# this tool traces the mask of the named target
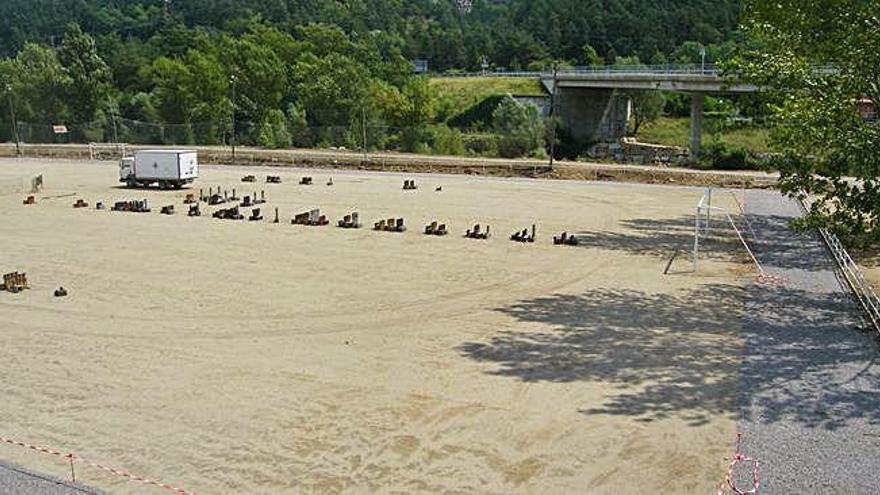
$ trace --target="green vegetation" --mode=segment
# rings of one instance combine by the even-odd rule
[[[747,32],[750,41],[729,68],[764,88],[775,124],[770,136],[774,149],[779,152],[775,165],[781,173],[780,189],[792,197],[812,199],[810,211],[801,225],[807,227],[827,227],[837,232],[846,243],[857,246],[870,246],[880,240],[880,133],[877,121],[864,114],[864,106],[876,108],[880,98],[877,70],[880,65],[880,27],[876,2],[849,0],[814,2],[783,0],[772,2],[752,0],[747,3]],[[833,70],[816,70],[817,66],[833,65]]]
[[[717,126],[710,120],[704,122],[705,127],[704,140],[708,142],[716,141],[744,148],[752,152],[762,153],[769,152],[769,130],[763,127],[755,126]],[[640,141],[671,146],[687,147],[689,142],[690,120],[686,118],[662,117],[654,121],[646,124],[638,132],[638,137]],[[714,131],[712,127],[727,127],[719,131]]]
[[[27,141],[126,141],[136,143],[207,144],[236,143],[281,148],[291,146],[338,146],[409,151],[486,154],[539,153],[542,146],[522,146],[494,137],[468,136],[507,127],[491,118],[497,105],[506,95],[544,95],[540,82],[533,79],[481,78],[429,78],[412,74],[412,59],[427,59],[431,71],[536,70],[558,63],[565,67],[619,63],[698,63],[704,46],[709,64],[732,53],[740,0],[697,0],[659,6],[654,1],[475,0],[467,11],[451,0],[189,0],[185,1],[145,0],[4,0],[0,7],[0,140],[12,139],[10,103],[15,107],[21,137]],[[657,117],[660,100],[652,93],[634,94],[638,117],[637,128]],[[72,132],[61,136],[53,134],[51,124],[65,124]],[[563,149],[564,132],[556,149]]]
[[[432,78],[429,83],[437,98],[439,115],[447,119],[453,117],[482,102],[488,98],[508,95],[529,96],[542,96],[547,95],[538,79],[530,78],[467,77],[466,77],[445,77],[441,78]]]

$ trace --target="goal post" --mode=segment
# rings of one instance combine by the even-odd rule
[[[97,160],[105,158],[109,155],[109,158],[121,158],[127,156],[128,149],[126,143],[107,143],[91,142],[88,144],[90,160]]]

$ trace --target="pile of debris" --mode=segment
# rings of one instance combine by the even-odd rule
[[[246,217],[240,213],[238,205],[234,207],[216,210],[212,215],[213,218],[228,220],[242,220]]]
[[[329,220],[323,215],[321,215],[319,209],[312,209],[310,211],[295,215],[294,219],[292,220],[292,224],[296,225],[319,226],[324,226],[329,224]]]
[[[574,235],[570,235],[566,232],[564,232],[559,236],[554,236],[553,241],[554,245],[562,245],[577,246],[579,243],[578,239]]]
[[[137,200],[115,202],[111,209],[113,211],[131,212],[140,213],[149,213],[151,210],[146,199],[141,201]]]
[[[516,232],[510,236],[510,240],[517,242],[526,243],[534,243],[536,238],[536,226],[533,224],[531,228],[531,233],[529,233],[529,229],[524,229],[520,232]]]
[[[0,289],[13,293],[17,293],[25,289],[29,289],[26,273],[12,272],[3,275],[3,284]]]
[[[380,231],[395,232],[400,233],[406,231],[403,218],[390,218],[386,220],[380,220],[374,224],[374,230]]]
[[[352,212],[351,214],[345,215],[342,219],[338,221],[338,227],[342,228],[351,229],[357,229],[361,227],[361,225],[359,222],[359,212]]]
[[[465,237],[473,239],[484,240],[488,239],[490,236],[490,227],[488,224],[483,232],[480,224],[476,224],[473,228],[466,231]]]
[[[448,234],[447,228],[445,224],[440,224],[436,221],[433,221],[425,227],[424,233],[427,235],[444,236]]]

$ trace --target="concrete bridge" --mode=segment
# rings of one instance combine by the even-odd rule
[[[705,95],[726,95],[758,92],[757,86],[741,83],[724,77],[712,66],[638,66],[628,67],[610,66],[597,68],[583,68],[572,70],[529,72],[502,72],[475,74],[484,77],[527,77],[540,79],[545,89],[555,99],[554,112],[574,139],[585,143],[617,141],[624,136],[631,109],[629,99],[623,92],[657,90],[691,94],[691,117],[690,146],[693,156],[700,153],[702,132],[702,118]]]

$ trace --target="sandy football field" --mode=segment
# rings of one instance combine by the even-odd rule
[[[200,493],[707,493],[717,487],[733,447],[740,316],[740,259],[717,252],[693,275],[684,256],[666,277],[662,273],[674,247],[688,247],[699,189],[601,183],[346,172],[333,172],[334,187],[324,186],[330,171],[203,166],[201,181],[184,191],[131,191],[118,187],[116,163],[0,160],[0,272],[27,271],[32,289],[19,294],[0,293],[0,435],[63,449]],[[187,218],[182,200],[187,192],[219,185],[239,193],[266,190],[266,221],[280,208],[281,224],[215,220],[206,205],[201,218]],[[345,213],[359,210],[365,229],[290,226],[291,214],[319,206],[333,224]],[[64,478],[68,468],[59,459],[0,444],[0,458]],[[163,493],[157,490],[78,465],[79,480],[114,493]],[[94,202],[149,198],[152,214],[95,211]],[[33,206],[22,206],[24,179],[43,172],[46,186]],[[371,231],[373,220],[404,216],[410,231],[400,234]],[[507,241],[509,233],[537,223],[538,243],[525,245]],[[582,234],[580,247],[554,247],[549,237],[564,230]],[[461,238],[473,223],[491,224],[494,236],[485,242]],[[430,220],[448,223],[452,234],[441,238],[420,234]],[[419,191],[401,191],[403,178],[416,179]],[[179,213],[160,216],[159,206],[174,203]],[[264,184],[266,174],[283,176],[283,184]],[[71,292],[65,299],[51,295],[60,284]],[[303,174],[315,177],[313,186],[296,185]],[[245,173],[258,176],[255,186],[239,182]],[[80,196],[91,205],[85,210],[70,207]]]

